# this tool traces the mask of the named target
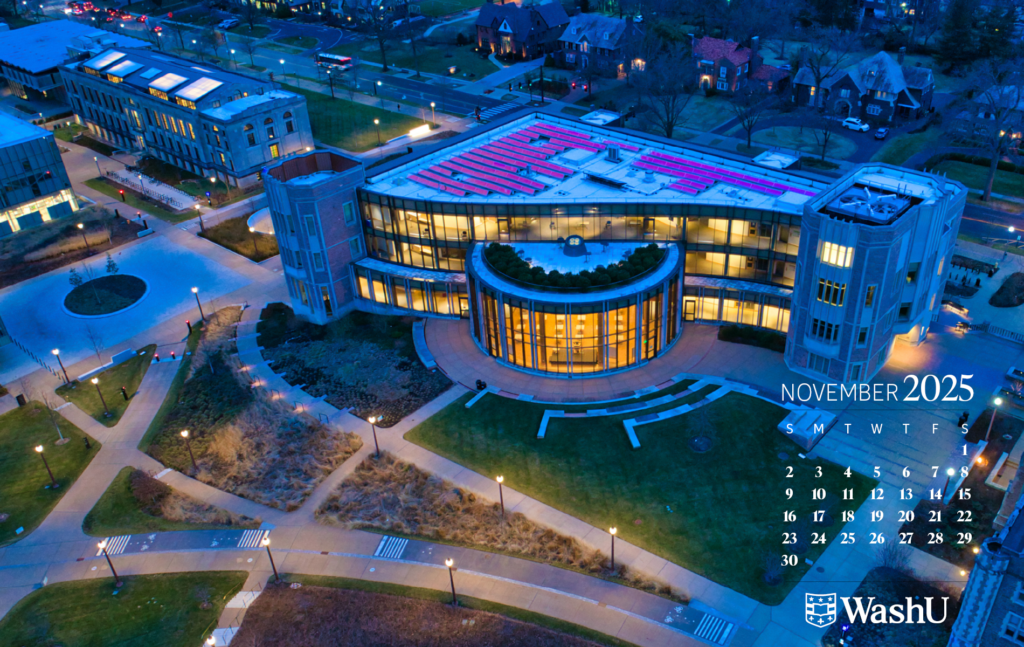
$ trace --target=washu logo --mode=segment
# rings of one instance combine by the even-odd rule
[[[937,604],[934,597],[923,597],[923,604],[915,602],[913,598],[907,597],[905,604],[895,604],[887,606],[876,602],[874,597],[863,598],[859,597],[842,597],[841,600],[848,616],[852,622],[876,624],[941,624],[945,622],[948,614],[948,597],[941,597],[942,613],[941,618],[935,618]],[[805,620],[811,625],[821,628],[834,623],[837,618],[837,594],[805,594]]]

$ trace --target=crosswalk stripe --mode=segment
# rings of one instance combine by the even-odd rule
[[[122,536],[108,537],[103,540],[106,542],[106,550],[108,555],[117,555],[122,553],[125,549],[130,539],[131,535],[124,535]],[[97,557],[101,556],[104,550],[100,549],[97,553]]]
[[[720,645],[725,645],[734,625],[721,618],[709,614],[705,614],[698,626],[694,634],[696,637],[701,638]]]
[[[381,557],[389,559],[400,559],[408,543],[409,539],[387,536],[383,536],[374,554],[375,557]]]
[[[481,120],[486,120],[491,119],[501,114],[520,107],[519,104],[513,103],[503,103],[503,104],[483,110],[480,115]]]
[[[265,530],[267,531],[256,529],[258,530],[245,530],[240,539],[238,545],[239,548],[257,548],[261,546],[263,539],[269,536],[270,530]]]

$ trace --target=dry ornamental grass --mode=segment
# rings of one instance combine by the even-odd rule
[[[218,507],[207,504],[173,489],[140,470],[135,470],[130,477],[131,492],[139,503],[143,512],[150,515],[177,522],[196,524],[205,524],[231,526],[251,525],[255,520],[243,515],[238,515]]]
[[[670,587],[633,574],[623,564],[617,564],[614,573],[607,557],[600,551],[585,547],[575,539],[533,522],[519,512],[507,513],[503,523],[499,505],[458,488],[450,482],[397,459],[384,451],[379,459],[367,458],[356,469],[316,511],[316,517],[321,523],[416,536],[459,545],[484,548],[545,562],[599,576],[616,578],[631,586],[674,598]]]

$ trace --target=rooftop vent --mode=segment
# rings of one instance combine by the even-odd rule
[[[606,151],[606,159],[610,162],[617,163],[621,161],[620,154],[620,150],[619,146],[615,145],[608,145]]]
[[[655,180],[653,171],[647,170],[644,175],[643,183],[653,183]]]

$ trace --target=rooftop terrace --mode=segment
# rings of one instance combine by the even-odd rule
[[[684,202],[759,208],[799,213],[807,200],[826,188],[828,184],[661,140],[618,131],[542,113],[534,113],[490,129],[368,179],[370,191],[411,199],[456,202],[592,203],[597,202]]]

